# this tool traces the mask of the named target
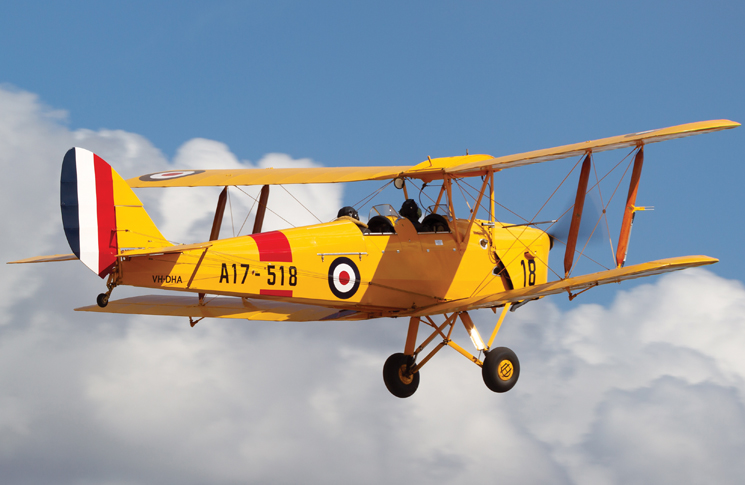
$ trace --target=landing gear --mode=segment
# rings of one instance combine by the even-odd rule
[[[102,293],[98,295],[96,300],[99,307],[103,308],[107,306],[109,298],[109,294],[107,293]]]
[[[397,353],[390,356],[386,361],[383,368],[383,376],[386,387],[394,396],[401,398],[407,398],[414,394],[418,387],[420,379],[420,372],[412,372],[414,362],[413,357],[401,353]]]
[[[99,307],[103,308],[107,306],[109,301],[110,296],[113,290],[117,285],[117,280],[119,265],[117,264],[112,270],[107,281],[107,293],[102,293],[97,296],[96,301]]]
[[[482,368],[482,375],[484,382],[489,389],[495,392],[500,393],[506,392],[513,388],[517,382],[520,372],[520,365],[516,355],[512,350],[506,347],[498,347],[486,353]]]
[[[511,349],[504,347],[490,348],[511,305],[509,302],[504,305],[500,316],[487,343],[483,340],[468,313],[464,311],[446,314],[444,323],[438,325],[428,316],[410,318],[409,327],[404,352],[391,355],[385,363],[383,370],[384,381],[387,388],[395,397],[404,398],[411,396],[418,388],[421,368],[440,350],[447,345],[482,368],[482,376],[487,388],[498,393],[507,392],[516,385],[520,372],[520,365],[517,356]],[[477,351],[485,353],[483,362],[456,343],[451,338],[454,325],[460,319]],[[417,336],[420,322],[430,327],[433,331],[420,346],[416,346]],[[437,337],[441,337],[442,341],[424,357],[418,358],[421,352]]]

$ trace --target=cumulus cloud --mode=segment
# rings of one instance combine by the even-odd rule
[[[271,186],[269,200],[263,227],[264,231],[331,221],[341,205],[342,189],[340,185],[325,184],[321,185],[294,185],[289,187]],[[160,207],[163,220],[162,230],[165,236],[176,242],[197,242],[207,239],[221,188],[170,188],[166,189],[150,189],[164,192]],[[178,149],[172,166],[190,169],[301,168],[321,166],[309,159],[292,159],[289,155],[276,153],[266,155],[256,164],[238,159],[225,144],[211,140],[196,138],[185,143]],[[221,229],[221,237],[244,235],[252,231],[260,187],[229,188],[229,201]]]
[[[511,392],[499,396],[485,389],[478,368],[447,348],[425,366],[419,391],[406,401],[388,395],[380,374],[385,357],[403,347],[407,321],[389,319],[367,322],[277,323],[204,320],[192,329],[184,319],[73,313],[71,308],[91,303],[104,284],[81,264],[73,263],[0,267],[3,311],[0,329],[0,466],[4,483],[324,483],[343,480],[356,483],[411,482],[458,483],[491,479],[521,483],[740,483],[745,430],[745,290],[740,282],[725,280],[703,269],[671,274],[618,293],[610,306],[592,305],[589,291],[572,311],[562,311],[548,300],[532,303],[509,315],[497,342],[515,349],[521,361],[521,380]],[[62,153],[77,144],[98,152],[126,177],[170,168],[313,166],[314,162],[271,153],[254,164],[237,158],[223,143],[202,139],[188,140],[170,161],[143,136],[116,130],[68,130],[64,114],[44,106],[34,94],[0,88],[0,162],[7,173],[0,196],[7,209],[0,216],[6,232],[2,252],[6,260],[67,250],[58,215],[58,174]],[[154,190],[138,192],[167,237],[185,242],[205,239],[218,193],[208,189]],[[323,220],[332,218],[341,201],[341,187],[288,189]],[[288,213],[294,225],[316,221],[278,186],[269,198]],[[253,201],[238,192],[230,196],[234,213],[245,215]],[[485,335],[496,319],[489,311],[472,314]],[[226,216],[222,236],[231,235],[233,225]],[[116,298],[141,291],[117,288]]]

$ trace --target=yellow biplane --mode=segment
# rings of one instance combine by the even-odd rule
[[[472,155],[429,159],[415,166],[220,170],[177,170],[144,175],[124,181],[102,158],[82,148],[71,148],[64,157],[61,176],[61,206],[64,231],[74,254],[31,258],[14,263],[80,260],[107,282],[108,291],[98,296],[97,305],[76,309],[81,311],[189,317],[191,325],[205,317],[274,321],[362,320],[385,317],[408,317],[409,325],[403,352],[390,355],[383,368],[384,384],[396,397],[408,397],[418,389],[421,368],[444,346],[450,346],[482,368],[483,381],[492,392],[508,392],[516,383],[520,373],[519,361],[512,349],[492,346],[508,311],[550,294],[567,293],[570,298],[594,286],[715,263],[716,259],[704,256],[686,256],[624,266],[635,211],[645,209],[635,205],[646,144],[732,128],[740,125],[727,119],[693,123],[507,156]],[[579,176],[569,231],[564,246],[564,274],[550,281],[549,253],[556,239],[537,227],[541,223],[510,224],[496,219],[495,212],[494,174],[505,169],[576,156]],[[634,164],[612,268],[592,274],[572,276],[582,215],[594,153],[628,147],[629,168]],[[360,220],[354,208],[344,207],[334,221],[309,226],[262,232],[270,185],[353,182],[357,181],[384,181],[403,191],[405,203],[399,212],[387,204],[374,206],[366,223]],[[222,186],[209,241],[185,245],[173,245],[158,230],[132,189],[154,187],[197,187]],[[229,186],[262,186],[252,235],[218,239]],[[456,218],[452,187],[466,177],[478,181],[477,196],[469,218]],[[421,219],[421,210],[408,195],[406,183],[441,183],[436,200]],[[120,285],[180,291],[184,296],[152,295],[108,301],[113,289]],[[481,308],[502,309],[488,340],[484,340],[467,312]],[[452,340],[453,328],[460,319],[480,357],[476,357]],[[429,326],[432,332],[417,346],[419,326]],[[426,356],[421,352],[436,339],[440,341]],[[489,218],[478,219],[479,207]]]

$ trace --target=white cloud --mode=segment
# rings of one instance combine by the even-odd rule
[[[332,220],[341,206],[343,188],[339,185],[293,185],[288,187],[272,186],[263,227],[264,231],[311,224]],[[219,194],[222,188],[170,188],[159,190],[163,193],[160,206],[163,220],[162,233],[173,241],[189,243],[201,241],[208,238]],[[205,169],[216,168],[231,169],[254,168],[302,168],[320,166],[309,159],[295,160],[284,154],[267,154],[255,165],[248,161],[239,161],[226,145],[215,141],[198,138],[187,142],[180,147],[174,159],[173,166],[191,169]],[[221,231],[221,237],[250,234],[252,230],[258,196],[261,187],[229,188],[229,203],[226,208]]]
[[[443,351],[424,368],[419,391],[407,401],[391,397],[382,385],[381,368],[386,356],[402,348],[407,322],[399,319],[366,322],[276,323],[205,320],[192,329],[183,319],[73,313],[73,307],[91,303],[104,284],[79,263],[0,267],[3,317],[0,327],[0,464],[4,483],[281,483],[345,481],[366,483],[423,481],[452,484],[494,478],[519,483],[654,483],[683,482],[739,483],[744,472],[741,458],[745,449],[745,290],[740,282],[724,280],[703,269],[675,273],[619,293],[610,307],[582,303],[567,313],[545,300],[527,305],[507,318],[497,342],[515,349],[522,363],[520,383],[506,395],[496,395],[484,388],[478,368],[454,352]],[[83,145],[102,155],[125,177],[167,169],[171,164],[145,137],[121,131],[68,130],[60,113],[44,107],[30,94],[0,88],[0,161],[6,173],[0,197],[7,210],[0,216],[6,231],[1,252],[8,259],[67,250],[58,212],[58,173],[62,155],[72,145]],[[206,189],[139,191],[167,237],[197,240],[208,234],[217,194]],[[196,138],[183,144],[172,163],[182,167],[312,166],[314,162],[271,153],[255,164],[240,160],[222,143]],[[341,187],[292,187],[288,188],[323,220],[332,218],[341,201]],[[316,221],[279,187],[273,187],[269,203],[290,213],[294,225]],[[485,335],[496,318],[485,310],[473,315]],[[232,209],[244,217],[252,201],[235,193]],[[138,291],[118,288],[115,297]],[[233,230],[227,216],[222,235]]]

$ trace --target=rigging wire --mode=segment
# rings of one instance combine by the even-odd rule
[[[320,223],[323,223],[313,212],[304,205],[291,193],[282,185],[278,185],[286,192],[308,212]]]
[[[460,184],[458,179],[453,179],[453,180],[458,187],[470,212],[472,216],[474,213],[474,209],[472,209],[469,203],[465,193],[463,189]],[[474,202],[475,204],[475,199]],[[476,210],[478,209],[477,207]]]
[[[585,193],[588,193],[596,187],[601,182],[617,169],[621,164],[635,152],[636,148],[634,148],[622,159],[613,167],[594,185]],[[546,229],[546,231],[552,227],[574,207],[573,203],[559,218]],[[611,198],[612,199],[621,183],[627,172],[630,167],[630,162],[620,180],[615,189]],[[583,256],[599,266],[607,270],[611,269],[609,268],[586,255]],[[566,242],[554,236],[554,240],[559,242],[565,246],[566,246]],[[539,239],[537,238],[526,246],[529,247],[535,242]],[[573,168],[572,171],[573,171],[582,159],[581,157]],[[571,171],[567,176],[562,183],[566,180],[571,173]],[[610,199],[607,206],[610,205]],[[559,277],[560,279],[564,279],[560,276]],[[556,272],[552,270],[555,275]],[[513,259],[510,264],[515,260]],[[575,254],[577,251],[575,248]],[[560,186],[556,190],[562,185],[560,183]],[[554,195],[556,192],[554,190]]]
[[[266,205],[266,209],[286,223],[294,228],[298,227],[293,224],[278,214],[267,206]],[[257,199],[253,197],[240,188],[240,187],[236,186],[236,188],[242,192],[250,198],[256,202],[257,202]]]
[[[254,201],[245,218],[238,232],[238,236],[242,232],[243,228],[257,203],[257,202],[254,198]]]
[[[373,199],[389,185],[393,183],[393,180],[390,181],[370,194],[369,194],[362,199],[356,203],[351,206],[360,210]]]
[[[603,208],[602,213],[602,217],[604,218],[612,255],[615,254],[612,241],[607,214],[607,207],[604,202],[601,190],[597,173],[596,165],[593,161],[593,171],[595,175],[596,179],[596,184],[598,188],[598,192],[601,200],[601,205]],[[608,207],[611,201],[609,198]]]
[[[500,203],[495,199],[494,201],[496,205],[498,205],[502,208],[524,221],[529,222],[528,219],[518,214],[512,210]],[[475,192],[478,192],[478,189],[469,184],[464,178],[460,181]],[[486,202],[482,202],[481,207],[488,211],[491,209],[487,209],[482,205]],[[495,217],[496,220],[496,214]]]

